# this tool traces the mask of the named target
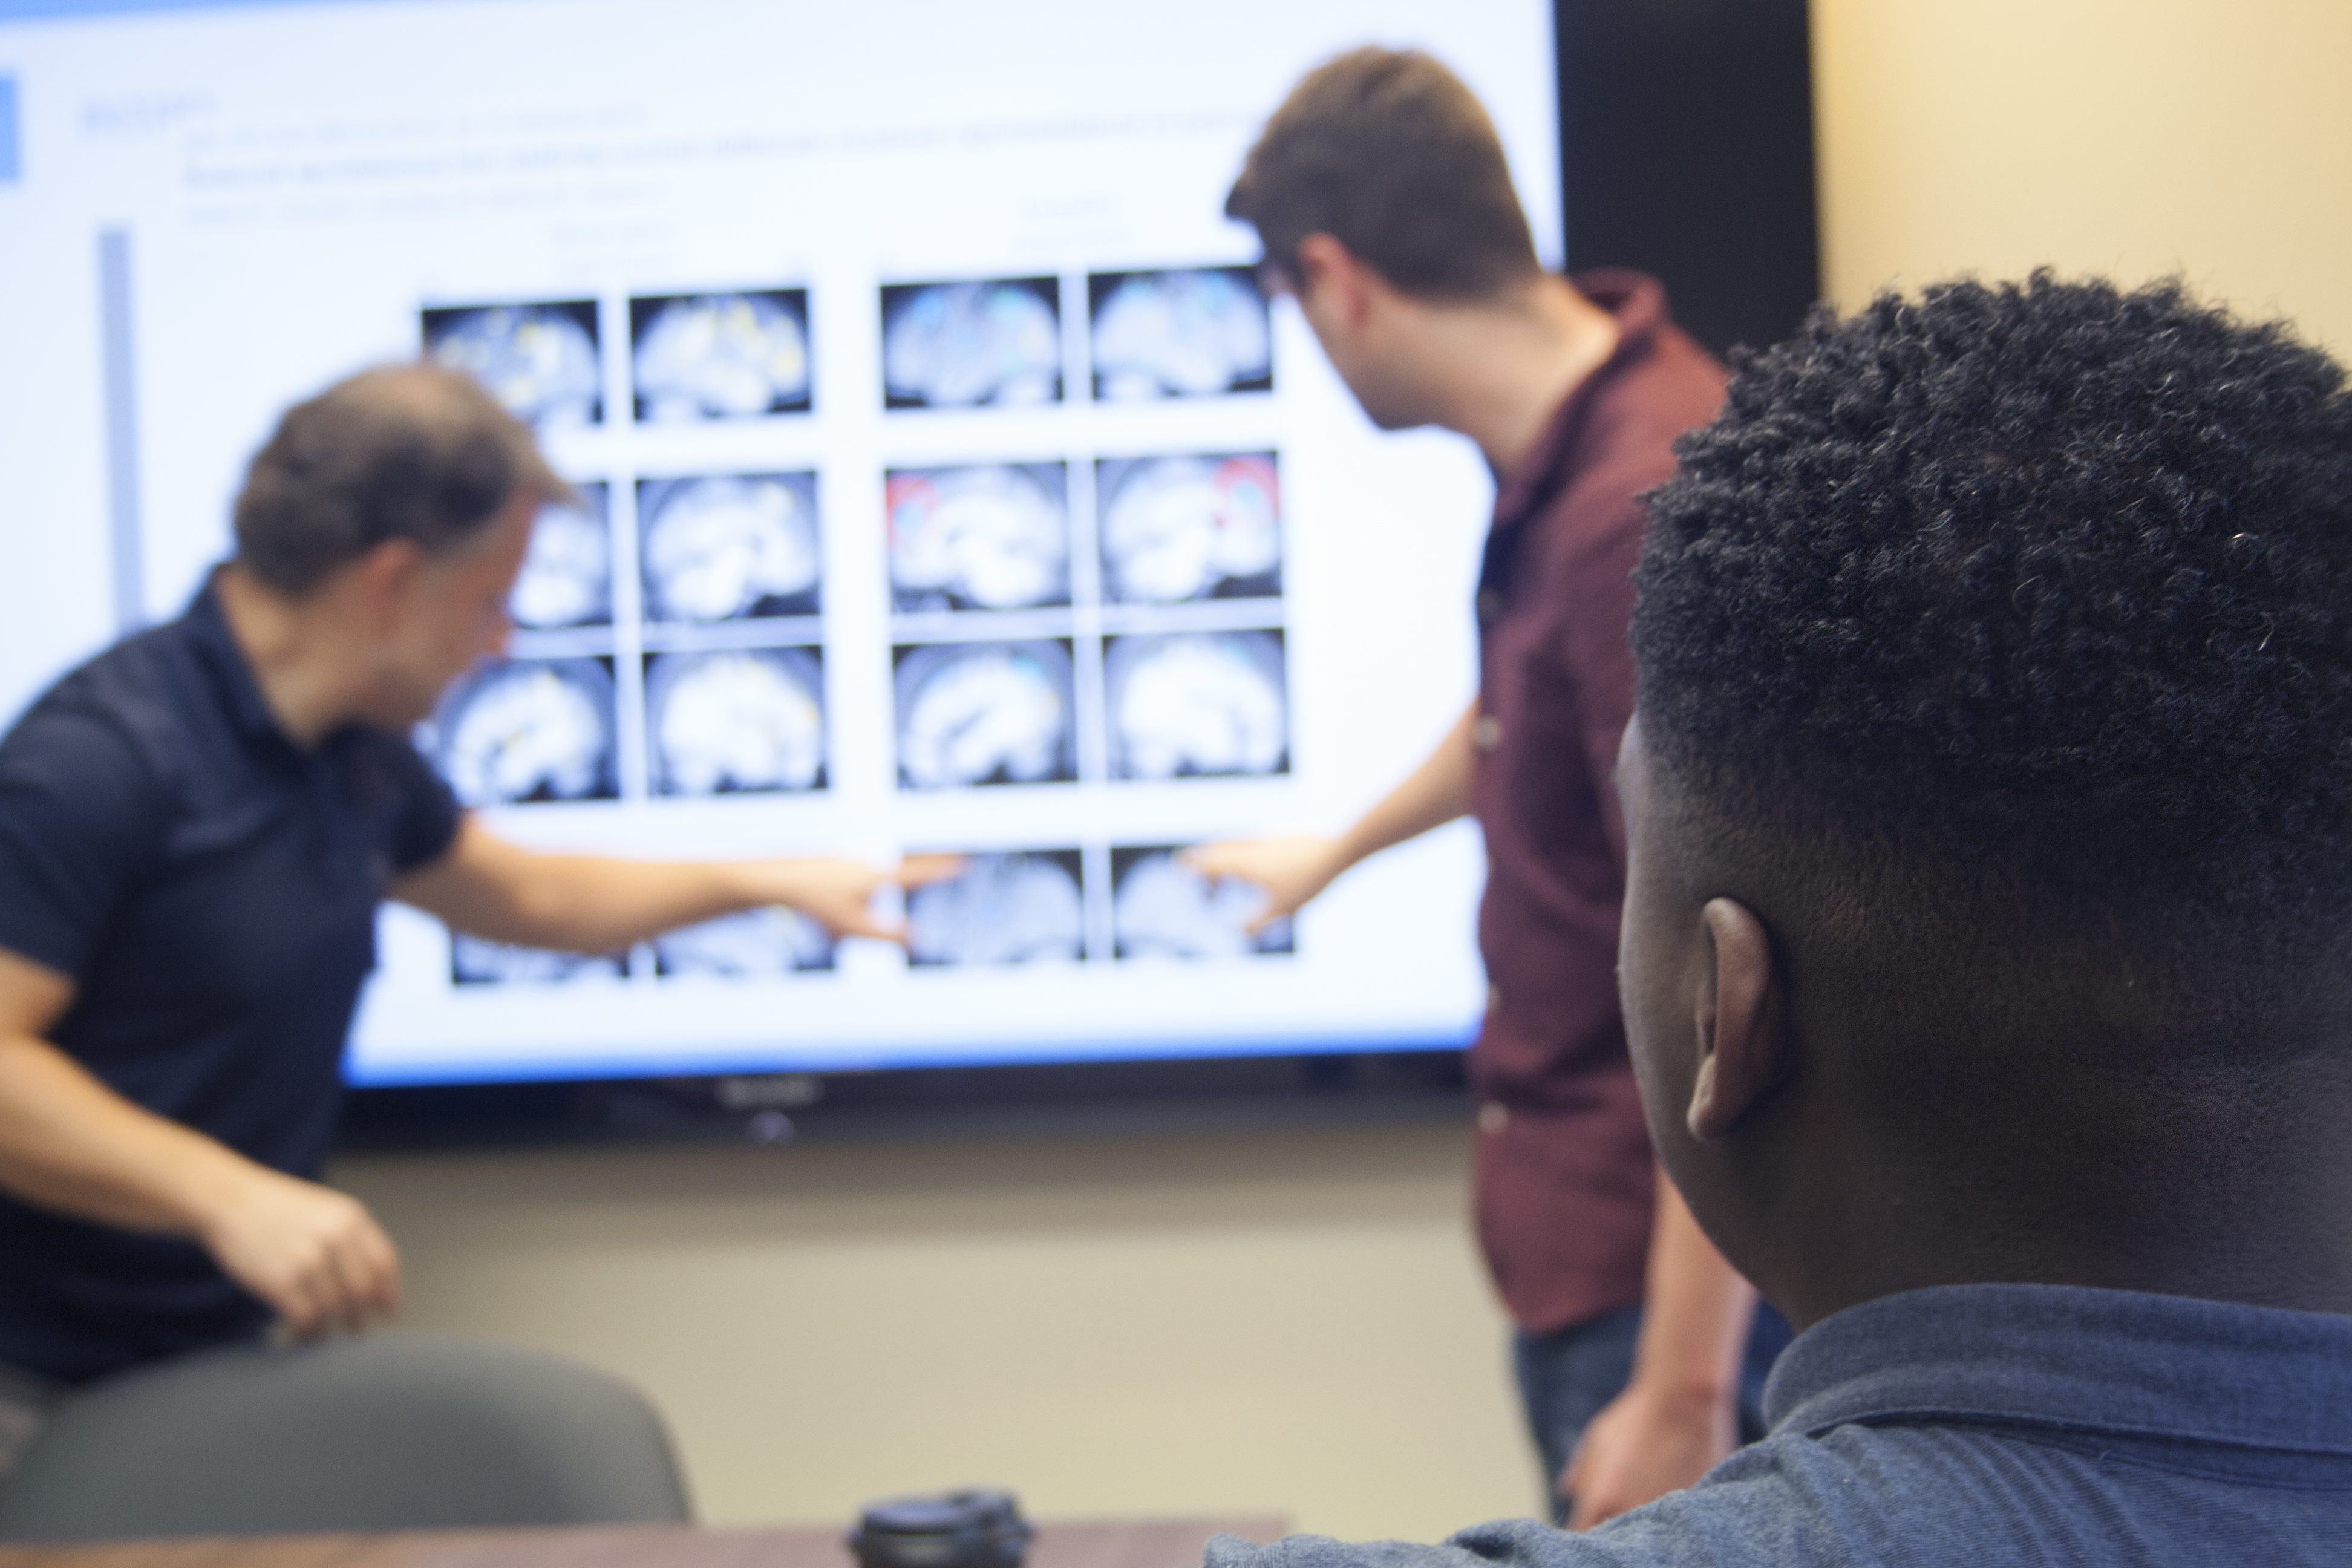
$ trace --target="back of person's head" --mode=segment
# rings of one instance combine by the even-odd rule
[[[1668,779],[1695,854],[1772,930],[1797,1005],[1848,1036],[1857,1090],[1963,1193],[2121,1213],[2182,1182],[2225,1185],[2242,1151],[2199,1144],[2221,1127],[2258,1137],[2317,1059],[2352,1068],[2352,406],[2341,367],[2276,324],[2244,325],[2166,283],[2129,292],[2039,274],[2023,285],[1946,284],[1839,319],[1822,310],[1792,341],[1738,363],[1721,417],[1682,441],[1680,472],[1653,494],[1633,626],[1643,746]]]
[[[289,409],[252,462],[234,511],[238,562],[259,582],[291,599],[308,595],[339,568],[391,540],[411,540],[428,556],[456,553],[478,538],[520,492],[552,500],[569,493],[540,454],[530,434],[469,376],[422,362],[366,370]]]
[[[1297,277],[1298,242],[1309,234],[1328,234],[1406,295],[1458,301],[1486,299],[1540,269],[1498,138],[1484,109],[1455,76],[1425,53],[1366,47],[1331,59],[1305,77],[1265,124],[1227,199],[1226,214],[1255,226],[1269,262]]]

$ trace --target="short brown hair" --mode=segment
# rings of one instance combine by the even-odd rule
[[[1226,201],[1225,214],[1256,226],[1268,261],[1297,275],[1297,245],[1308,233],[1328,233],[1402,291],[1423,298],[1482,299],[1539,270],[1531,238],[1494,125],[1473,94],[1445,67],[1425,53],[1365,47],[1332,59],[1304,77],[1265,126]]]
[[[382,366],[357,374],[289,410],[252,462],[234,510],[238,562],[261,583],[292,598],[308,595],[338,568],[391,539],[412,539],[428,554],[446,555],[465,547],[522,491],[558,500],[572,493],[541,456],[531,434],[471,378],[445,367],[421,363]]]

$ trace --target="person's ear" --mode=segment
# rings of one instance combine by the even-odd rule
[[[1780,1079],[1789,1067],[1790,1045],[1780,978],[1768,930],[1751,910],[1733,899],[1711,899],[1701,912],[1707,937],[1707,968],[1700,986],[1695,1019],[1699,1058],[1686,1121],[1693,1136],[1704,1142],[1727,1135]]]
[[[427,559],[415,541],[403,537],[381,542],[353,562],[349,569],[357,595],[359,613],[368,621],[370,630],[381,634],[402,619],[421,583]]]

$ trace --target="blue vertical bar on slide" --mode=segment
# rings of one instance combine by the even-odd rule
[[[119,634],[129,635],[145,625],[132,326],[131,240],[127,229],[106,229],[97,236],[113,599]]]
[[[16,184],[22,179],[21,134],[17,80],[12,76],[0,76],[0,184]]]

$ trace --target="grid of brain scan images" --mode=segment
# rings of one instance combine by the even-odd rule
[[[908,789],[1087,781],[1077,738],[1088,721],[1100,723],[1103,778],[1129,781],[1286,773],[1289,729],[1277,468],[1274,453],[1104,458],[1092,464],[1093,571],[1073,573],[1073,529],[1066,466],[1032,463],[891,471],[885,479],[900,785]],[[1094,712],[1079,710],[1079,692],[1093,693]]]
[[[1087,780],[1076,739],[1087,721],[1100,723],[1103,777],[1118,781],[1275,774],[1288,771],[1288,712],[1278,475],[1274,453],[1099,458],[1091,466],[1093,571],[1072,573],[1073,524],[1066,465],[1025,463],[892,471],[885,478],[901,786],[915,789]],[[1097,693],[1095,713],[1079,711],[1079,691]],[[1081,636],[1076,609],[1093,611]]]
[[[638,798],[656,800],[813,791],[827,785],[815,477],[806,472],[644,478],[635,483],[636,592],[616,595],[610,483],[576,484],[574,500],[544,506],[509,604],[516,629],[507,658],[481,667],[452,686],[420,738],[463,804],[480,806]],[[757,977],[832,967],[832,942],[819,927],[786,910],[762,910],[671,932],[636,952],[584,956],[551,953],[462,938],[452,942],[452,980],[460,985],[573,984],[635,975]],[[632,603],[638,613],[622,621],[615,603]],[[640,721],[621,722],[625,705]]]
[[[542,508],[509,606],[516,629],[509,657],[472,672],[447,692],[421,738],[461,801],[474,806],[805,792],[826,787],[820,521],[814,473],[729,469],[576,481],[573,499]],[[426,355],[476,377],[507,409],[541,433],[596,426],[615,416],[659,428],[807,415],[814,403],[806,290],[789,289],[644,295],[625,301],[625,336],[603,331],[598,300],[563,300],[425,309],[420,321]],[[769,975],[832,966],[832,943],[822,930],[786,910],[766,910],[679,931],[633,952],[580,957],[455,939],[451,979],[458,984],[571,984],[635,976]],[[625,363],[630,399],[616,415],[604,398],[608,347]],[[617,548],[632,517],[633,549]]]
[[[917,969],[1082,962],[1090,959],[1126,961],[1228,959],[1293,952],[1290,923],[1279,919],[1252,931],[1265,902],[1263,892],[1244,883],[1211,880],[1184,863],[1179,845],[1114,847],[1097,862],[1075,847],[971,854],[960,876],[913,889],[907,904],[909,962]],[[1090,930],[1086,893],[1089,877],[1104,877],[1109,901],[1109,928]]]
[[[882,462],[878,474],[887,623],[863,612],[827,625],[824,506],[844,504],[806,466],[662,464],[662,454],[719,449],[665,433],[809,421],[816,411],[809,289],[770,287],[425,308],[419,321],[427,355],[475,376],[512,413],[542,433],[634,426],[634,444],[600,465],[601,437],[565,448],[603,471],[541,511],[509,607],[517,629],[508,655],[453,686],[419,739],[467,805],[776,797],[835,787],[824,693],[828,636],[888,639],[893,789],[982,800],[1032,786],[1104,788],[1280,775],[1291,768],[1280,458],[1275,450],[1096,450],[1076,438],[978,460]],[[1201,399],[1272,391],[1268,307],[1248,268],[1202,267],[884,283],[878,289],[880,405],[885,453],[921,447],[925,410],[992,428],[990,409]],[[1170,847],[1092,844],[973,855],[962,875],[908,895],[911,967],[1219,957],[1291,951],[1286,925],[1250,934],[1256,892],[1204,881]],[[677,931],[631,952],[575,957],[457,940],[451,979],[463,985],[772,976],[834,965],[826,934],[789,910],[763,910]]]
[[[517,627],[508,658],[470,672],[446,693],[426,731],[426,743],[459,799],[469,806],[608,799],[629,794],[685,796],[823,788],[825,764],[814,475],[782,473],[638,480],[638,618],[615,626],[608,485],[579,485],[576,500],[544,507],[509,605]],[[624,731],[643,735],[641,754],[623,753]],[[625,701],[644,717],[637,726],[619,721]],[[643,777],[643,791],[623,789],[628,777]]]
[[[1250,268],[1210,267],[1092,273],[1084,279],[1082,308],[1086,323],[1088,393],[1097,401],[1125,403],[1267,391],[1273,387],[1271,334],[1266,301]],[[1064,296],[1062,279],[1045,276],[888,284],[880,292],[885,405],[888,409],[953,409],[1056,403],[1069,395],[1063,373]]]
[[[626,301],[628,375],[634,419],[665,426],[809,411],[814,384],[804,288],[638,296]],[[571,300],[425,308],[421,314],[423,346],[428,358],[470,374],[519,418],[541,430],[597,425],[604,420],[601,331],[597,300]]]
[[[1008,450],[999,461],[888,468],[884,477],[899,788],[910,791],[995,790],[1036,784],[1161,783],[1281,774],[1291,766],[1281,488],[1276,452],[1172,450],[1038,458]],[[887,409],[972,409],[1083,398],[1125,405],[1272,390],[1267,305],[1246,268],[1093,273],[1082,281],[1020,279],[886,287],[882,299]],[[910,961],[917,969],[1056,962],[1234,958],[1293,951],[1287,921],[1252,931],[1264,895],[1244,884],[1213,882],[1189,868],[1174,845],[1001,850],[971,856],[962,875],[908,895]],[[1062,379],[1065,300],[1083,310],[1085,381],[1073,395]]]

